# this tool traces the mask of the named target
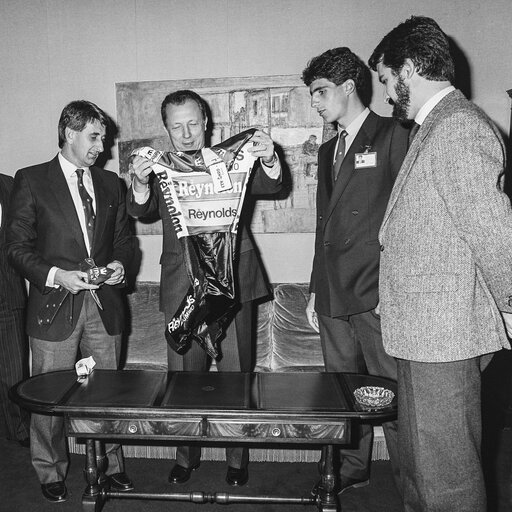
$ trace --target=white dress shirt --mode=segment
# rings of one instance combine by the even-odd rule
[[[370,112],[369,108],[367,106],[346,128],[338,124],[338,135],[341,131],[345,130],[347,134],[345,138],[345,155],[350,147],[358,133],[362,125],[368,116]],[[337,155],[339,140],[339,136],[334,152],[333,165]]]
[[[68,161],[60,152],[58,155],[59,163],[61,168],[70,192],[80,224],[86,248],[90,256],[90,243],[88,238],[85,215],[82,201],[78,189],[78,177],[76,173],[77,166]],[[91,197],[93,202],[93,209],[96,213],[96,204],[92,179],[90,171],[88,167],[80,167],[84,170],[83,177],[84,186]],[[52,267],[47,275],[46,286],[51,287],[55,287],[54,278],[58,267]]]

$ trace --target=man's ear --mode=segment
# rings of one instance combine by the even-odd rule
[[[68,144],[72,144],[76,131],[68,127],[65,127],[65,140]]]
[[[343,84],[343,88],[346,95],[352,94],[355,90],[355,83],[353,79],[347,79]]]
[[[411,79],[417,71],[416,67],[414,63],[410,58],[406,58],[402,67],[399,74],[401,75],[403,79]]]

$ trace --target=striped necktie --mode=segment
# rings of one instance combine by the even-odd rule
[[[87,191],[84,185],[83,181],[83,177],[84,169],[77,169],[76,172],[78,179],[78,190],[82,201],[85,218],[86,225],[90,248],[92,249],[93,243],[95,220],[95,215],[93,207],[93,202],[91,197]]]

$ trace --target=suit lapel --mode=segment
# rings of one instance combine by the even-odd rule
[[[56,157],[49,163],[48,172],[48,182],[54,197],[56,206],[60,209],[62,222],[67,224],[68,230],[73,236],[84,251],[87,252],[81,227],[72,197],[67,183],[57,157]]]
[[[334,184],[333,190],[331,195],[327,212],[327,220],[332,214],[337,204],[340,200],[347,186],[355,172],[355,154],[364,152],[366,148],[370,147],[375,135],[377,117],[371,111],[368,116],[357,133],[345,156],[341,166],[338,178]],[[334,148],[331,154],[333,157]]]
[[[109,206],[108,198],[106,194],[106,190],[101,169],[97,167],[90,167],[91,175],[94,189],[96,208],[96,216],[93,245],[96,246],[99,241],[100,240],[104,230],[107,217],[107,210]],[[90,250],[92,255],[94,247]]]

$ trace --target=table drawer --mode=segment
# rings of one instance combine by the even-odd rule
[[[280,440],[306,440],[325,439],[348,440],[348,434],[346,421],[333,423],[325,422],[320,423],[308,422],[291,422],[287,423],[275,422],[238,422],[222,420],[209,420],[208,425],[208,438],[238,438]]]
[[[81,435],[86,436],[91,434],[131,436],[158,437],[160,436],[165,437],[173,436],[178,437],[199,437],[203,435],[204,429],[204,424],[202,418],[191,418],[175,420],[113,419],[85,419],[81,418],[77,419],[72,418],[67,421],[68,434],[74,436]]]

